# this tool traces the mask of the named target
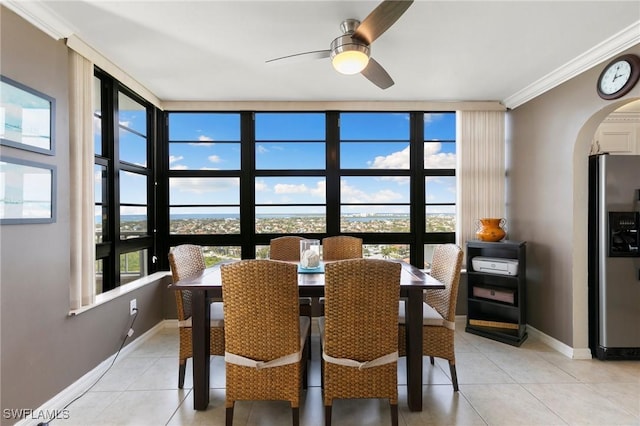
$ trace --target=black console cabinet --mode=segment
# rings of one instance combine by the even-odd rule
[[[471,240],[467,244],[468,309],[466,331],[478,335],[516,346],[520,346],[527,339],[526,326],[526,242],[504,240],[499,242],[487,242]],[[501,269],[501,259],[513,264],[517,260],[517,273],[495,273],[490,267],[481,271],[474,269],[473,262],[474,257],[496,258],[497,269]]]

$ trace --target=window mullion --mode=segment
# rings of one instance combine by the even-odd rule
[[[340,132],[339,113],[335,111],[326,112],[326,150],[327,154],[326,161],[326,205],[327,235],[338,235],[340,232],[340,185],[341,173],[339,156]]]
[[[420,268],[424,268],[425,218],[425,211],[424,207],[425,201],[424,160],[424,112],[414,112],[410,114],[412,123],[410,136],[411,154],[410,160],[411,168],[411,233],[414,237],[411,253],[411,263]]]
[[[240,220],[241,238],[242,242],[241,247],[241,258],[255,258],[255,238],[256,234],[255,225],[255,182],[256,176],[255,147],[256,143],[255,134],[255,112],[243,112],[241,116],[241,166],[240,189]]]

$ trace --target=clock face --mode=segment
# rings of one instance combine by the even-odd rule
[[[618,91],[626,84],[630,77],[632,69],[630,63],[624,60],[620,60],[609,66],[602,76],[600,83],[600,91],[606,95],[611,95]]]
[[[629,93],[640,79],[640,57],[634,54],[625,54],[613,60],[605,67],[601,73],[597,83],[597,92],[600,97],[606,100],[611,100],[619,98]]]

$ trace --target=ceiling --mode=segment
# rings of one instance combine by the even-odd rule
[[[640,42],[640,1],[415,1],[393,26],[372,44],[371,54],[396,81],[387,91],[380,89],[360,75],[346,76],[333,71],[329,58],[265,63],[268,59],[306,51],[328,49],[332,39],[340,35],[340,22],[347,18],[363,19],[378,5],[377,1],[127,1],[37,1],[25,2],[6,0],[6,5],[56,38],[77,37],[117,65],[163,101],[498,101],[509,107],[517,106],[589,68]]]

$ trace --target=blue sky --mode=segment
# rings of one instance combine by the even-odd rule
[[[169,136],[170,140],[169,165],[172,170],[240,170],[240,115],[236,113],[172,113],[169,122]],[[322,170],[326,167],[325,150],[325,115],[321,113],[255,113],[256,149],[256,168],[282,170]],[[409,113],[341,113],[340,118],[340,167],[352,169],[409,169]],[[304,212],[323,212],[323,205],[326,201],[324,176],[307,177],[260,177],[256,179],[256,203],[266,205],[257,211],[267,213]],[[409,179],[401,177],[355,177],[341,178],[341,202],[373,204],[369,206],[344,207],[343,213],[362,212],[392,212],[407,213],[409,208],[400,204],[409,203]],[[204,204],[212,207],[204,209],[184,208],[171,213],[236,213],[238,208],[228,206],[239,204],[239,178],[170,178],[170,204]],[[455,113],[425,114],[425,168],[456,168],[455,142],[441,142],[455,140]],[[135,132],[120,131],[121,156],[129,161],[144,164],[144,137],[136,134],[144,132],[144,114],[140,111],[121,111],[120,122]],[[427,178],[427,202],[455,202],[455,177]],[[145,180],[132,174],[120,174],[122,201],[138,202]],[[309,207],[294,209],[280,204],[311,204]],[[398,206],[381,206],[376,203],[398,203]],[[442,212],[442,207],[434,208],[430,212]],[[137,213],[133,209],[126,214]]]

